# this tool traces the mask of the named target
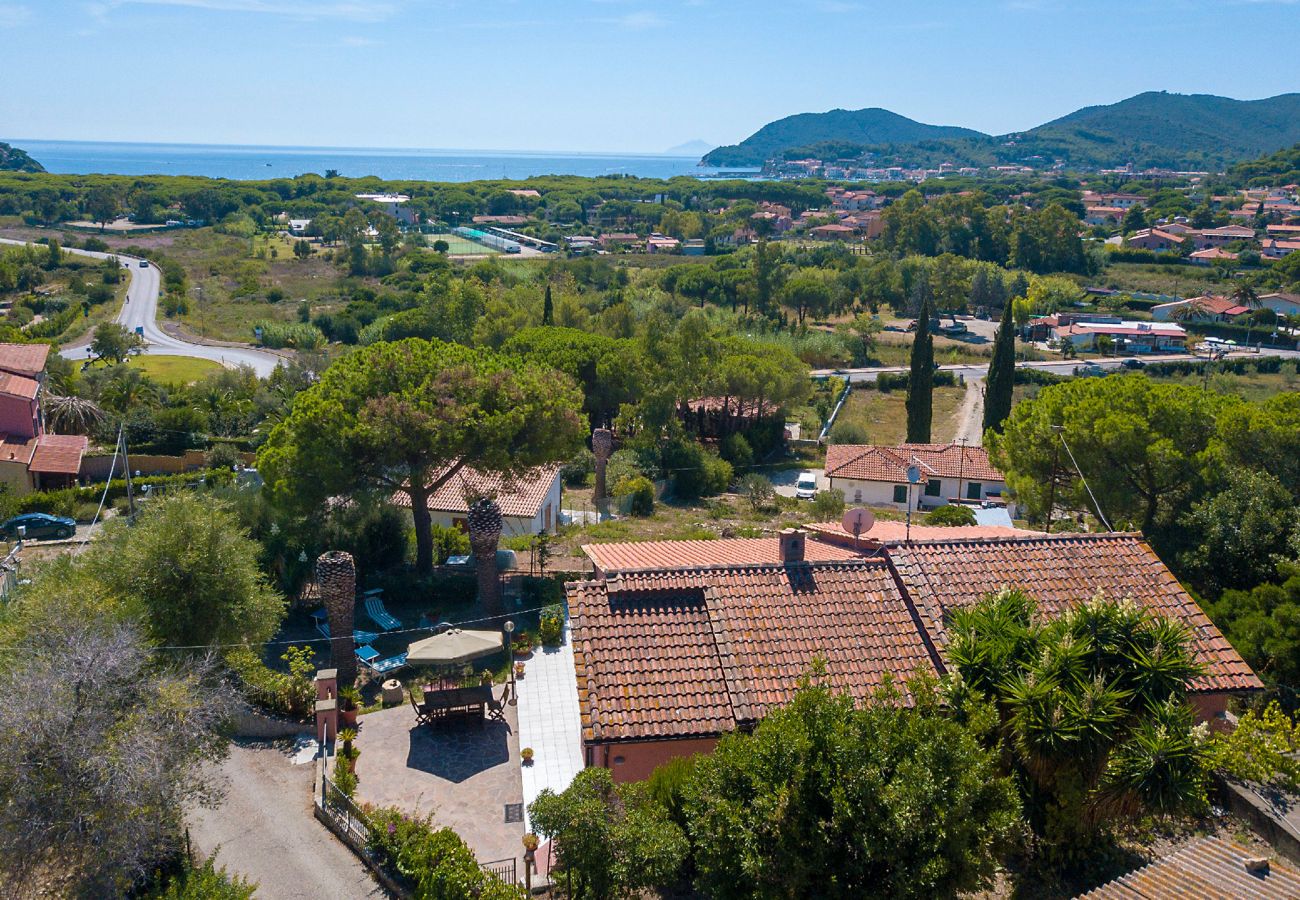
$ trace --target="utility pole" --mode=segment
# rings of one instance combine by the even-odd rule
[[[119,439],[123,456],[125,473],[129,521],[134,522],[136,511],[135,503],[133,493],[133,488],[126,437],[125,437],[124,424],[119,433]]]
[[[1049,475],[1048,487],[1049,491],[1046,515],[1046,526],[1045,530],[1049,535],[1051,532],[1052,519],[1055,497],[1055,490],[1058,474],[1060,436],[1063,431],[1063,425],[1052,425],[1051,429],[1057,440],[1054,445],[1051,471]]]

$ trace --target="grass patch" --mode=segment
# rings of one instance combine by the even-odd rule
[[[902,443],[906,437],[906,391],[895,391],[884,393],[873,390],[853,390],[837,422],[852,422],[864,429],[872,443],[888,445]],[[957,428],[957,415],[965,394],[965,387],[935,387],[934,392],[932,426],[932,440],[937,443],[954,440]]]
[[[143,355],[131,358],[129,365],[140,370],[155,381],[177,385],[188,385],[201,380],[212,374],[221,370],[222,366],[218,363],[210,360],[168,355]]]
[[[449,245],[448,255],[495,255],[499,252],[484,245],[452,233],[433,233],[425,236],[426,244],[431,247],[438,240],[444,241]]]

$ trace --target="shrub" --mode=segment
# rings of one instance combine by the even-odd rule
[[[368,809],[368,848],[382,864],[410,889],[416,900],[519,900],[525,897],[522,887],[508,885],[481,869],[472,851],[456,833],[447,828],[434,829],[431,818],[412,818],[394,808]]]
[[[969,506],[950,504],[936,508],[925,515],[924,520],[925,524],[937,526],[972,526],[976,524],[976,517],[974,511]]]
[[[653,483],[643,475],[622,479],[614,486],[614,496],[618,498],[627,497],[631,498],[629,511],[632,516],[649,516],[653,514],[655,501],[655,492]]]
[[[662,454],[662,465],[666,475],[671,478],[674,495],[683,499],[694,499],[723,492],[730,486],[734,471],[731,465],[717,455],[706,450],[697,443],[686,439],[679,439],[666,444]]]
[[[206,463],[210,468],[219,469],[229,469],[243,462],[238,451],[230,442],[218,442],[213,444],[206,454]]]
[[[752,473],[742,478],[740,487],[741,491],[748,499],[753,510],[757,512],[771,505],[776,495],[772,482],[766,476],[756,473]]]
[[[735,470],[744,471],[754,464],[754,453],[748,440],[742,434],[732,434],[723,440],[720,449],[720,456],[732,465]]]
[[[581,451],[564,465],[561,471],[563,482],[568,487],[581,487],[585,485],[589,476],[595,472],[595,457],[591,450],[584,447]]]
[[[254,326],[261,329],[260,345],[270,348],[291,348],[301,350],[317,350],[326,343],[325,335],[320,329],[313,325],[299,322],[293,323],[263,321]]]
[[[535,605],[556,606],[564,602],[565,594],[565,582],[568,576],[563,574],[559,574],[552,576],[525,576],[521,582],[521,594],[525,602]]]
[[[813,509],[815,517],[820,521],[838,521],[845,511],[845,501],[844,492],[838,488],[818,492],[813,498]]]
[[[432,529],[434,555],[436,563],[441,564],[452,556],[468,555],[471,549],[468,536],[465,532],[453,526],[443,526],[434,522]]]
[[[559,646],[563,636],[564,616],[560,607],[552,606],[543,611],[540,620],[538,635],[543,646],[552,647]]]
[[[30,512],[47,512],[58,515],[73,515],[77,503],[98,503],[105,490],[104,484],[50,491],[31,493],[15,499],[15,514]],[[223,485],[233,482],[233,473],[226,469],[167,476],[155,476],[132,479],[137,498],[142,497],[142,488],[147,485],[166,488],[193,485],[202,480],[208,485]],[[126,480],[115,479],[108,484],[107,503],[126,495]]]
[[[289,648],[283,658],[290,663],[291,673],[278,672],[267,667],[259,656],[247,648],[239,648],[228,651],[225,658],[226,664],[234,675],[244,696],[250,703],[274,713],[299,718],[306,716],[314,700],[315,690],[309,675],[315,669],[312,661],[313,651],[307,646]]]
[[[833,426],[828,437],[828,443],[833,444],[864,444],[869,443],[869,436],[865,428],[856,422],[840,420]]]

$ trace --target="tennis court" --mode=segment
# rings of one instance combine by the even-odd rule
[[[449,245],[448,255],[492,255],[499,252],[480,244],[459,235],[448,233],[435,233],[425,235],[426,244],[431,247],[438,240],[444,241]]]

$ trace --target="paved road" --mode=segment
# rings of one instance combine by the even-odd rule
[[[191,839],[203,854],[215,853],[218,864],[259,884],[255,897],[270,900],[347,900],[389,897],[354,854],[314,818],[311,795],[314,764],[292,765],[287,751],[275,745],[249,743],[232,745],[231,754],[215,777],[224,777],[226,796],[217,810],[195,810],[188,815]]]
[[[116,321],[131,332],[141,327],[146,344],[144,353],[191,357],[210,360],[229,367],[249,365],[262,377],[269,375],[284,360],[274,353],[246,347],[209,346],[179,339],[164,332],[157,323],[157,308],[160,291],[161,277],[159,269],[151,263],[142,268],[140,259],[123,255],[63,247],[64,252],[102,260],[114,255],[128,266],[131,275],[126,299]],[[83,360],[87,358],[88,339],[62,348],[61,355],[68,359]],[[27,242],[0,238],[0,244],[22,245]]]

